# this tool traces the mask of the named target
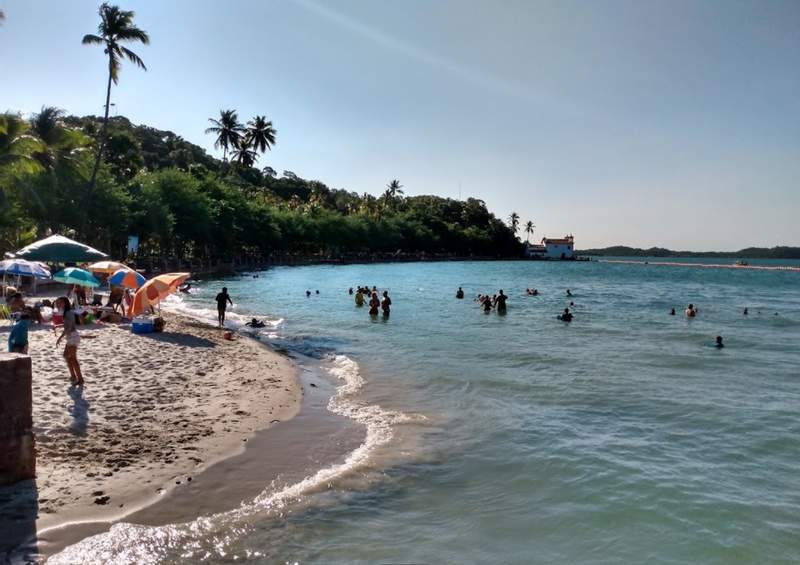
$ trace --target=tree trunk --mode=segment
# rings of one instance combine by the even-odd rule
[[[112,83],[112,76],[111,61],[109,58],[109,69],[105,109],[103,122],[99,136],[99,144],[85,200],[85,206],[89,206],[95,188],[98,171],[106,141],[106,134],[110,108],[110,98]]]

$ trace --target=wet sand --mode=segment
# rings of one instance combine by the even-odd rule
[[[82,335],[97,338],[81,340],[79,355],[86,383],[83,388],[69,387],[66,366],[50,325],[30,326],[30,350],[33,366],[33,416],[37,447],[37,480],[0,488],[0,554],[26,539],[34,545],[37,532],[69,522],[115,521],[154,502],[220,460],[241,453],[246,440],[256,432],[292,418],[300,409],[302,393],[293,361],[248,338],[240,337],[233,341],[222,340],[222,331],[174,314],[164,314],[168,324],[164,334],[133,335],[128,326],[98,325],[81,328]],[[0,322],[0,338],[5,339],[9,328],[8,322]]]
[[[364,441],[364,427],[349,419],[332,413],[326,408],[336,386],[316,372],[303,368],[300,376],[303,389],[302,409],[294,418],[257,433],[249,439],[243,452],[220,461],[194,476],[192,481],[183,483],[161,497],[154,503],[124,518],[126,523],[156,526],[189,522],[199,516],[209,516],[233,510],[267,492],[278,491],[283,487],[300,481],[322,468],[342,462],[346,455]],[[52,555],[85,538],[108,530],[112,524],[107,522],[86,522],[66,525],[39,533],[39,552]]]

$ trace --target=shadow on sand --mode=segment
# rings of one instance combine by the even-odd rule
[[[142,334],[140,336],[157,341],[195,348],[212,348],[218,346],[215,342],[205,338],[183,333],[175,333],[164,332],[160,333],[154,333]]]

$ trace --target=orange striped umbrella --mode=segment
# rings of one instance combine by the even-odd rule
[[[170,294],[176,291],[179,285],[189,278],[190,273],[169,273],[157,276],[149,280],[139,288],[134,297],[133,302],[129,310],[129,317],[133,317],[146,311],[147,308],[159,304],[161,300]]]

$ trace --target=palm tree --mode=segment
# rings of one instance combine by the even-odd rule
[[[217,135],[214,145],[216,149],[223,147],[223,160],[226,161],[229,148],[238,148],[242,139],[244,131],[244,127],[239,123],[237,111],[231,109],[227,110],[220,110],[220,119],[208,118],[213,125],[205,130],[206,134],[212,133]]]
[[[271,121],[267,121],[264,116],[257,116],[247,123],[246,136],[248,143],[254,149],[262,153],[271,148],[276,142],[276,137],[277,131],[275,130]]]
[[[403,187],[397,179],[393,179],[387,186],[387,189],[386,193],[393,198],[399,195],[404,195]]]
[[[35,152],[40,151],[44,145],[39,139],[29,133],[30,127],[28,123],[19,116],[11,113],[0,114],[0,209],[6,205],[6,189],[10,186],[16,186],[19,178],[23,175],[41,170],[41,166],[33,156]]]
[[[100,134],[100,140],[87,195],[87,201],[91,196],[94,188],[102,154],[106,141],[106,135],[110,106],[110,99],[112,82],[117,85],[122,61],[126,58],[144,70],[147,70],[143,60],[134,52],[120,44],[127,42],[140,42],[147,46],[150,40],[148,34],[133,24],[134,11],[120,10],[118,6],[114,6],[104,2],[100,6],[98,11],[101,21],[98,25],[98,35],[88,34],[83,37],[82,44],[87,45],[104,45],[104,52],[108,57],[108,76],[106,98],[103,122]]]
[[[519,230],[519,224],[520,216],[516,212],[512,212],[509,217],[510,225],[512,231],[515,235]]]
[[[529,220],[525,225],[525,231],[527,235],[527,238],[526,240],[529,244],[530,240],[530,236],[533,234],[535,226],[532,221]]]
[[[34,115],[29,122],[31,131],[41,140],[42,144],[32,155],[44,168],[51,169],[58,164],[66,164],[73,167],[77,166],[79,156],[86,148],[89,142],[88,138],[79,130],[65,127],[62,122],[64,111],[58,108],[43,106],[40,112]]]
[[[246,143],[246,140],[241,140],[232,153],[232,159],[236,161],[240,165],[244,167],[252,167],[255,163],[258,157],[257,152],[252,149],[250,145]]]

